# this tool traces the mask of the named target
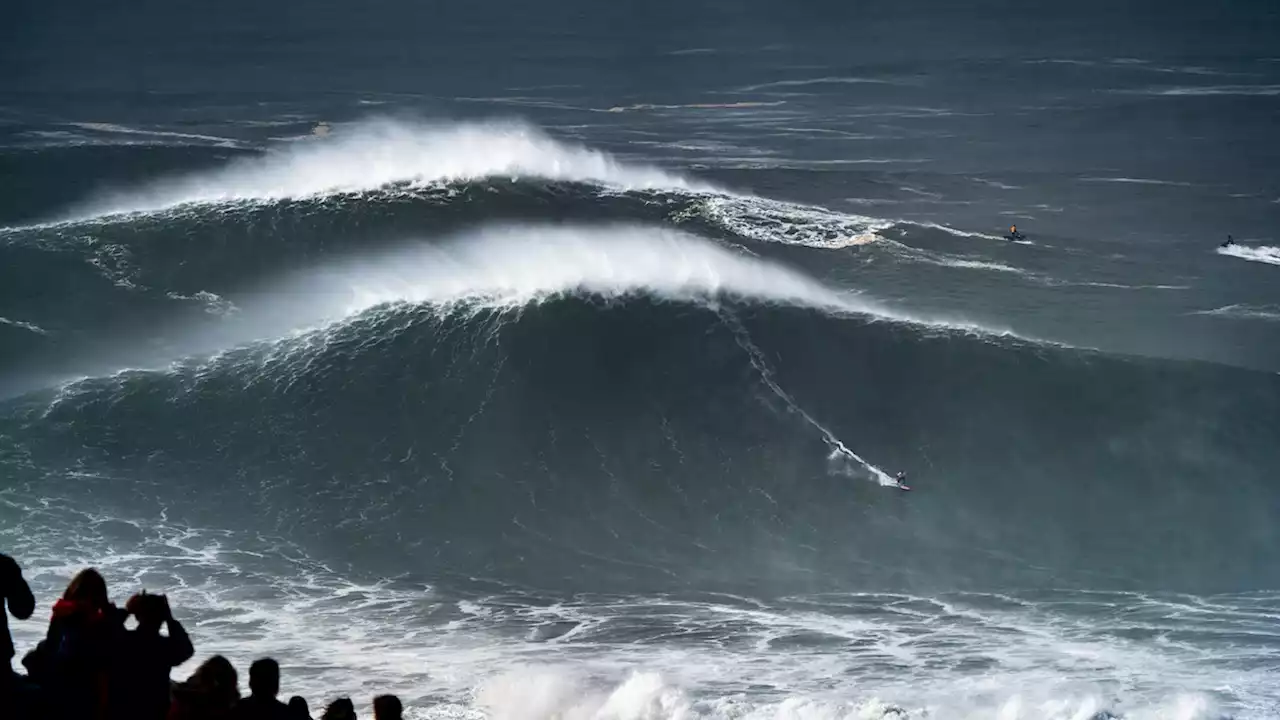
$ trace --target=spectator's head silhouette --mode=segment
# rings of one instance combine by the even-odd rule
[[[171,703],[168,717],[178,720],[190,720],[196,718],[229,718],[239,700],[238,676],[232,664],[223,656],[215,655],[200,665],[185,682],[171,687]]]
[[[249,671],[249,685],[252,696],[273,698],[279,693],[280,675],[279,664],[272,658],[262,658],[253,662]]]
[[[287,704],[291,712],[293,720],[311,720],[308,705],[305,699],[300,696],[294,696],[289,699]]]
[[[322,716],[322,720],[356,720],[356,715],[353,702],[348,698],[343,697],[333,701],[326,709]]]
[[[238,675],[233,665],[224,657],[220,655],[215,655],[207,660],[197,668],[188,681],[203,693],[222,702],[233,702],[239,697],[238,682]]]
[[[389,694],[378,696],[374,698],[373,705],[375,720],[401,720],[403,710],[401,701],[394,695]]]
[[[68,585],[63,595],[63,599],[95,609],[105,609],[110,603],[104,578],[94,568],[88,568],[78,573]]]
[[[137,619],[140,630],[151,632],[159,632],[160,627],[170,618],[171,613],[166,596],[162,595],[149,594],[144,591],[131,597],[126,604],[126,610]]]

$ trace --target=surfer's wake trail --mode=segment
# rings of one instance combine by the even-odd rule
[[[1231,246],[1219,248],[1217,252],[1220,254],[1249,261],[1276,265],[1280,265],[1280,247],[1262,245],[1258,246],[1246,246],[1237,244]]]

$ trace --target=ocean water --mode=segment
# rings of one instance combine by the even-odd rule
[[[397,692],[419,718],[574,719],[1272,718],[1280,714],[1280,141],[1280,7],[1270,3],[669,3],[440,4],[393,1],[262,5],[233,0],[205,10],[158,2],[16,6],[0,37],[0,548],[20,558],[44,607],[80,566],[99,566],[119,600],[141,587],[168,592],[204,656],[278,657],[286,691],[312,700]],[[37,621],[12,623],[18,646],[31,647],[45,629]]]

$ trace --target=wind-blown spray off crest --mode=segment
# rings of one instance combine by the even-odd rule
[[[838,248],[874,241],[876,232],[892,225],[889,221],[734,192],[653,166],[621,161],[606,152],[559,140],[528,124],[516,121],[425,124],[383,119],[362,122],[261,155],[242,157],[218,168],[152,181],[138,187],[117,189],[86,200],[61,219],[44,225],[124,219],[179,209],[236,209],[289,200],[317,200],[332,196],[377,192],[383,196],[406,196],[455,183],[525,179],[581,184],[610,192],[658,192],[685,196],[699,201],[679,215],[683,219],[700,216],[725,230],[758,241]]]
[[[493,227],[472,232],[439,245],[425,244],[335,267],[305,281],[290,297],[310,296],[308,308],[328,307],[327,318],[353,316],[379,305],[397,303],[455,304],[472,303],[493,307],[516,307],[567,294],[584,294],[609,299],[645,294],[658,299],[685,302],[714,302],[723,298],[808,308],[832,314],[856,314],[878,319],[987,334],[1013,334],[960,321],[919,317],[893,310],[847,291],[839,291],[775,261],[761,259],[682,232],[638,226],[546,227],[521,225]]]
[[[834,313],[866,313],[890,316],[889,312],[828,287],[799,272],[772,261],[763,260],[678,231],[631,226],[575,227],[500,226],[471,233],[440,245],[419,245],[380,257],[358,261],[327,271],[321,285],[334,289],[334,297],[342,297],[341,313],[351,315],[381,304],[402,302],[440,304],[467,302],[514,307],[565,294],[582,293],[609,299],[641,294],[674,301],[711,301],[723,297],[807,307]]]
[[[373,190],[391,185],[423,186],[496,177],[534,177],[556,181],[583,182],[624,189],[658,189],[712,192],[711,187],[653,167],[620,163],[607,153],[562,142],[529,125],[514,121],[473,123],[417,124],[387,120],[364,121],[313,141],[293,144],[284,150],[234,162],[219,169],[153,183],[142,188],[117,193],[89,202],[83,214],[93,217],[142,212],[154,212],[185,205],[288,200]]]
[[[848,292],[833,289],[799,271],[679,231],[627,225],[576,226],[500,225],[467,232],[438,242],[419,242],[387,252],[355,257],[288,278],[274,279],[254,300],[244,301],[234,329],[215,343],[219,347],[235,346],[250,340],[283,339],[299,332],[345,323],[379,306],[413,304],[452,309],[463,306],[479,310],[511,310],[571,294],[614,300],[643,295],[663,301],[714,304],[728,298],[749,303],[789,305],[836,315],[858,314],[881,319],[916,322]],[[962,324],[939,323],[935,326],[965,328]]]

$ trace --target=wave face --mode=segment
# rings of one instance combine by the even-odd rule
[[[912,272],[1068,287],[1021,254],[982,259],[950,248],[991,240],[985,234],[872,218],[752,195],[555,141],[526,125],[422,126],[379,121],[270,153],[217,159],[235,148],[183,148],[200,160],[160,179],[116,178],[119,189],[61,203],[40,222],[0,231],[0,465],[6,478],[0,516],[43,593],[53,592],[63,568],[94,561],[115,577],[158,579],[229,654],[298,657],[307,687],[328,693],[360,668],[420,688],[455,717],[479,711],[493,717],[1116,717],[1120,714],[1209,718],[1269,703],[1280,545],[1275,542],[1280,375],[1218,364],[1123,356],[1037,340],[1020,329],[907,307],[865,287],[879,267],[897,284]],[[1270,305],[1200,305],[1199,322],[1250,324]],[[825,677],[851,677],[868,690],[851,702],[829,696]],[[467,679],[424,674],[422,657]],[[1226,647],[1243,659],[1226,670],[1212,662]]]
[[[1142,362],[907,320],[784,266],[680,233],[607,226],[592,229],[504,228],[361,258],[282,280],[275,295],[244,303],[240,315],[257,331],[274,321],[274,337],[151,370],[127,370],[12,400],[9,433],[40,466],[146,476],[165,487],[165,509],[198,524],[231,519],[248,527],[340,528],[324,539],[332,551],[357,546],[361,566],[463,573],[473,563],[526,583],[550,573],[598,589],[610,580],[627,587],[698,578],[698,583],[779,587],[804,580],[825,589],[869,582],[896,589],[982,586],[1011,574],[1030,584],[1089,583],[1124,589],[1183,584],[1188,588],[1229,587],[1274,572],[1274,547],[1239,527],[1265,527],[1255,510],[1278,449],[1262,440],[1280,418],[1280,381],[1273,375],[1208,366]],[[911,498],[878,495],[888,469],[913,469],[921,492]],[[533,538],[555,551],[532,563],[517,550]],[[1186,537],[1191,526],[1218,537],[1211,551]],[[235,512],[247,496],[256,499],[253,513]],[[431,561],[407,557],[438,545]]]
[[[132,372],[76,383],[20,415],[39,429],[25,443],[45,467],[108,464],[117,473],[150,475],[200,518],[225,517],[248,495],[259,503],[253,525],[339,527],[352,516],[362,520],[334,542],[371,546],[366,562],[379,567],[406,550],[447,542],[459,555],[443,565],[461,572],[471,561],[494,567],[532,536],[590,570],[584,582],[719,571],[729,578],[769,577],[794,564],[825,577],[820,585],[867,581],[940,587],[990,582],[1008,572],[1039,583],[1098,581],[1128,589],[1181,582],[1193,588],[1258,579],[1274,571],[1274,548],[1247,531],[1276,451],[1245,440],[1274,428],[1280,382],[1269,376],[1185,368],[1174,374],[1141,364],[948,337],[927,339],[911,328],[841,320],[796,309],[725,306],[704,310],[641,299],[607,305],[573,297],[514,310],[386,305],[333,328],[156,372]],[[898,497],[879,497],[832,465],[827,437],[806,418],[815,418],[853,450],[891,468],[929,462],[916,484],[926,499],[905,506]],[[1211,429],[1198,422],[1229,396],[1240,405]],[[907,570],[861,567],[919,555],[934,558]],[[532,581],[549,568],[523,561],[503,571]],[[1219,537],[1211,552],[1186,533],[1192,526]],[[572,548],[589,548],[601,565],[574,557]],[[1243,455],[1224,450],[1236,441],[1256,448]],[[1003,378],[998,392],[981,380],[991,373]],[[907,512],[931,532],[901,525]]]

